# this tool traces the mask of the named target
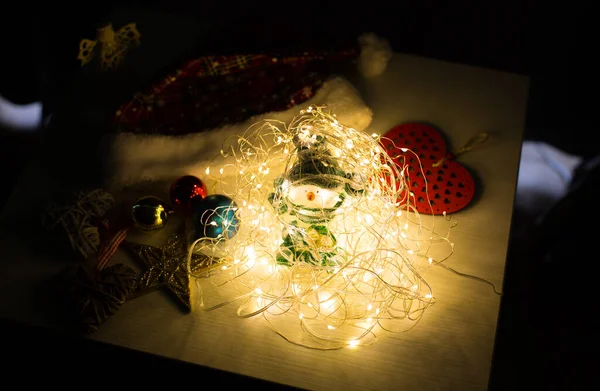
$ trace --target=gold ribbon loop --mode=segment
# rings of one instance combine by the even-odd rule
[[[472,150],[476,147],[481,145],[489,139],[489,135],[484,132],[480,132],[469,139],[463,146],[454,153],[449,153],[444,157],[432,165],[433,167],[437,167],[443,164],[446,160],[455,158],[464,153]]]
[[[117,67],[122,60],[126,53],[131,47],[139,45],[141,35],[137,29],[135,23],[130,23],[122,27],[116,31],[113,28],[112,24],[109,23],[97,29],[96,36],[96,40],[84,39],[80,41],[79,53],[77,58],[82,61],[82,66],[87,64],[96,56],[96,52],[99,51],[100,59],[100,64],[102,69],[113,69]]]

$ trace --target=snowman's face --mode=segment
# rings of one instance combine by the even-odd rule
[[[318,208],[325,209],[336,208],[336,205],[341,201],[340,194],[342,191],[342,187],[330,189],[323,188],[315,185],[303,185],[299,186],[293,186],[289,188],[288,197],[289,200],[296,205],[303,206],[307,208],[320,209]]]

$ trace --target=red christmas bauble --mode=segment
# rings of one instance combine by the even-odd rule
[[[187,175],[178,179],[171,185],[170,192],[170,199],[174,207],[185,213],[190,213],[194,203],[205,198],[208,194],[206,186],[198,177]]]

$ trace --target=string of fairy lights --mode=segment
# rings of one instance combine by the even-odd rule
[[[208,311],[235,303],[238,315],[245,318],[262,314],[276,332],[292,343],[316,349],[330,349],[369,344],[375,341],[377,329],[391,330],[410,329],[435,302],[432,290],[424,278],[430,268],[443,263],[453,252],[449,226],[444,234],[438,233],[437,217],[420,215],[415,209],[406,167],[393,161],[381,144],[379,134],[370,135],[345,126],[323,107],[309,106],[288,124],[268,119],[254,124],[243,134],[226,140],[218,157],[205,169],[206,181],[214,184],[214,190],[235,200],[236,218],[223,224],[235,224],[235,236],[201,237],[191,242],[187,265],[195,252],[210,255],[213,265],[198,271],[189,270],[198,289],[200,308]]]

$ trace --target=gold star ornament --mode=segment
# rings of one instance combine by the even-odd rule
[[[124,244],[124,248],[145,267],[145,271],[138,281],[132,296],[136,297],[160,289],[164,289],[172,294],[186,312],[190,312],[192,308],[190,286],[190,278],[187,268],[187,256],[188,248],[186,239],[181,235],[175,234],[169,237],[167,244],[163,247],[155,247],[141,244],[129,243]],[[191,266],[192,273],[212,265],[213,260],[208,257],[199,255],[192,255]]]

